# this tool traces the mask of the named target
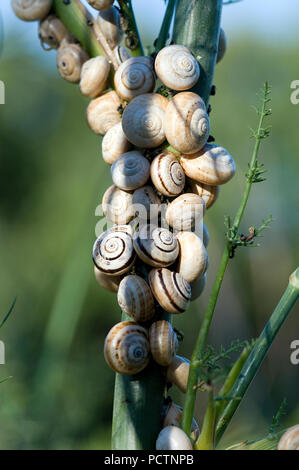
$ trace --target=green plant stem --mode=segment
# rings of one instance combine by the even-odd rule
[[[171,24],[178,0],[168,0],[168,2],[167,6],[163,20],[158,37],[155,44],[155,52],[158,53],[166,44],[168,37]]]
[[[118,0],[119,5],[123,16],[125,16],[126,21],[128,25],[127,27],[126,36],[129,40],[125,42],[126,47],[130,49],[131,56],[144,56],[144,50],[136,21],[134,12],[131,0]],[[130,45],[131,39],[133,46]]]
[[[212,450],[214,447],[215,422],[216,414],[216,410],[214,398],[213,394],[213,390],[208,391],[209,397],[207,409],[205,415],[201,432],[194,446],[194,450]]]
[[[255,441],[239,443],[229,447],[225,450],[276,450],[280,439],[282,436],[287,430],[286,429],[271,435],[270,435],[262,439],[257,440]]]
[[[216,437],[216,442],[219,442],[239,405],[240,401],[243,397],[259,369],[273,342],[279,331],[299,297],[299,267],[290,277],[289,283],[283,295],[256,343],[252,351],[246,361],[238,377],[231,390],[230,395],[232,397],[238,398],[238,400],[233,400],[229,402],[219,419],[217,426]]]

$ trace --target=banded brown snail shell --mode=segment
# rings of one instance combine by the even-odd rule
[[[189,373],[190,363],[187,359],[180,356],[176,355],[168,367],[166,371],[166,377],[168,381],[175,385],[184,393],[186,393]]]
[[[193,282],[191,284],[191,301],[193,301],[197,299],[202,293],[204,289],[206,284],[207,275],[205,272],[204,275]]]
[[[148,285],[144,279],[137,275],[129,275],[124,277],[120,283],[118,291],[118,301],[119,305],[124,312],[138,322],[142,322],[150,320],[153,316],[155,312],[154,305],[154,299]]]
[[[105,360],[112,369],[117,372],[124,375],[133,375],[142,371],[148,364],[150,357],[150,350],[147,330],[135,322],[125,321],[115,324],[107,335],[104,346],[104,352]]]
[[[127,224],[134,216],[132,208],[132,193],[120,189],[114,185],[111,185],[106,191],[103,196],[102,203],[102,208],[104,213],[108,220],[114,223],[119,224]]]
[[[94,271],[95,277],[99,285],[105,289],[113,293],[117,293],[119,285],[121,281],[121,277],[119,276],[108,276],[102,272],[95,266],[94,267]]]
[[[172,314],[176,314],[183,313],[189,306],[191,295],[191,288],[189,283],[183,279],[183,277],[179,274],[171,271],[165,268],[160,268],[156,269],[152,269],[149,274],[149,283],[154,296],[163,309]]]
[[[194,226],[202,220],[206,208],[204,200],[199,196],[192,193],[186,193],[179,196],[170,203],[167,208],[165,214],[166,220],[169,225],[174,229],[178,231],[183,231],[192,229]]]
[[[182,192],[184,188],[185,184],[185,175],[183,169],[174,154],[168,153],[161,153],[152,161],[151,168],[151,179],[154,185],[158,191],[162,194],[166,196],[172,197],[176,196]]]
[[[147,185],[137,189],[134,191],[132,200],[134,208],[134,212],[138,215],[138,218],[142,220],[146,220],[150,217],[150,220],[158,223],[158,215],[160,211],[161,200],[150,185]]]
[[[121,104],[121,102],[118,96],[115,91],[111,91],[99,97],[92,100],[89,105],[87,109],[87,121],[89,126],[93,132],[99,135],[104,135],[115,125],[121,121],[121,118],[118,110]]]
[[[178,243],[174,235],[169,230],[151,224],[147,225],[143,225],[134,235],[133,241],[135,250],[140,259],[141,259],[147,264],[154,267],[165,267],[174,263],[179,253],[179,248]]]
[[[135,151],[130,151],[122,155],[112,164],[111,171],[112,179],[115,185],[120,188],[127,191],[136,189],[144,185],[149,178],[150,170],[150,165],[147,159],[138,151],[134,150]]]
[[[117,92],[124,100],[128,101],[132,100],[136,96],[150,92],[154,89],[155,83],[155,77],[153,71],[152,59],[149,57],[131,57],[120,65],[114,76],[115,88]]]
[[[202,240],[193,232],[184,231],[186,232],[179,232],[176,236],[179,244],[180,250],[178,261],[177,270],[182,276],[185,280],[191,283],[200,277],[204,274],[207,268],[208,264],[208,255],[206,249]]]
[[[171,362],[175,354],[177,347],[177,338],[175,333],[169,321],[163,320],[159,320],[151,324],[149,331],[149,337],[150,347],[151,353],[155,362],[162,366],[168,366]]]

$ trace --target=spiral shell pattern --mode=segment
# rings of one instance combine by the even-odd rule
[[[165,111],[169,101],[164,97],[158,94],[143,94],[134,98],[125,109],[123,114],[122,123],[124,132],[130,142],[138,147],[145,148],[153,148],[162,144],[165,139],[164,122]]]
[[[161,153],[154,159],[151,165],[151,179],[154,185],[159,192],[163,195],[172,197],[176,196],[182,192],[184,188],[185,184],[185,175],[183,169],[174,155],[170,153]]]
[[[279,441],[277,450],[299,450],[299,425],[295,425],[287,430],[283,435]]]
[[[104,352],[105,360],[112,369],[117,372],[124,375],[132,375],[142,371],[147,366],[150,357],[149,354],[150,351],[147,330],[135,322],[125,321],[116,324],[109,332],[106,338],[104,346]]]
[[[119,225],[105,231],[95,242],[93,249],[93,260],[96,267],[101,271],[110,276],[119,275],[129,271],[135,261],[136,256],[133,248],[132,231],[131,227],[127,225]]]
[[[130,151],[120,156],[113,164],[111,168],[112,179],[115,185],[124,190],[133,190],[138,188],[144,185],[149,178],[150,170],[150,165],[148,161],[140,152],[136,151]]]
[[[148,57],[132,57],[122,63],[116,72],[114,80],[116,90],[121,97],[125,100],[128,101],[132,100],[136,96],[150,92],[154,89],[155,83],[155,77],[153,71],[152,59]]]
[[[189,49],[181,45],[171,45],[163,48],[158,54],[155,61],[155,69],[158,77],[162,82],[165,85],[171,89],[178,91],[188,90],[196,84],[200,75],[200,69],[198,63],[189,50]]]
[[[126,224],[132,219],[134,215],[132,209],[132,193],[124,191],[118,188],[114,184],[106,190],[103,197],[102,204],[103,211],[108,220],[114,223],[119,224]]]
[[[118,96],[115,91],[112,91],[92,100],[89,105],[87,109],[87,121],[89,126],[93,132],[99,135],[104,135],[115,125],[121,121],[121,118],[118,109],[121,104],[120,100]]]
[[[184,231],[192,229],[198,223],[202,220],[206,208],[204,200],[199,196],[192,193],[186,193],[179,196],[170,203],[167,208],[165,215],[167,223],[175,230],[180,231]]]
[[[179,253],[179,248],[178,243],[174,235],[169,230],[153,225],[143,225],[137,233],[134,236],[133,242],[135,250],[140,259],[141,259],[147,264],[154,267],[165,267],[174,263]]]
[[[153,358],[159,365],[164,366],[168,366],[171,362],[175,354],[177,346],[177,338],[175,333],[169,321],[160,320],[153,323],[152,324],[149,329],[149,336],[150,348]]]
[[[68,81],[73,83],[77,83],[80,81],[81,71],[83,64],[87,61],[88,57],[87,55],[81,46],[77,44],[70,44],[64,41],[63,41],[57,53],[57,67],[61,77]]]
[[[52,0],[12,0],[12,7],[17,17],[24,21],[36,21],[44,19],[48,14],[52,6]]]
[[[120,65],[128,59],[130,58],[130,55],[126,48],[122,46],[118,45],[113,49],[113,51],[114,57],[116,61],[117,64]]]
[[[128,275],[121,280],[118,291],[118,301],[119,305],[124,312],[138,322],[142,322],[150,320],[154,314],[154,299],[149,286],[144,279],[137,275]]]
[[[165,268],[160,268],[158,269],[152,269],[149,274],[149,281],[152,292],[154,296],[159,303],[168,313],[175,314],[183,313],[189,306],[191,295],[191,288],[189,283],[179,274],[171,271]]]

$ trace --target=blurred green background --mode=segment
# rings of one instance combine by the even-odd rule
[[[95,210],[111,180],[108,167],[101,159],[99,138],[90,132],[85,120],[86,99],[81,96],[78,89],[59,78],[55,69],[55,53],[40,53],[36,46],[29,46],[23,29],[36,31],[36,24],[21,25],[18,20],[7,28],[0,64],[0,79],[6,84],[6,105],[0,107],[0,228],[1,261],[0,266],[0,316],[5,314],[16,295],[17,301],[13,314],[0,333],[6,347],[6,365],[0,365],[0,379],[11,374],[14,378],[0,386],[0,449],[109,449],[114,375],[104,361],[102,351],[105,334],[121,318],[115,295],[104,292],[95,282],[90,254],[96,221]],[[242,32],[238,22],[238,32],[228,36],[229,49],[224,61],[218,65],[215,78],[217,93],[212,99],[212,135],[235,157],[238,172],[231,183],[222,188],[218,202],[204,217],[210,233],[208,284],[202,297],[183,315],[175,318],[175,326],[184,331],[185,339],[178,353],[190,357],[201,318],[215,275],[224,242],[224,215],[236,213],[244,184],[244,176],[253,146],[248,129],[256,125],[257,118],[251,106],[256,104],[256,93],[267,79],[273,86],[272,137],[263,145],[261,157],[267,169],[267,181],[254,186],[242,227],[242,232],[272,214],[275,221],[262,239],[260,248],[239,250],[228,268],[209,340],[218,348],[234,339],[249,339],[258,335],[284,290],[290,273],[298,264],[298,125],[299,107],[290,103],[290,82],[299,78],[298,37],[272,41],[248,28]],[[284,426],[299,423],[299,368],[290,364],[290,342],[299,337],[298,306],[293,311],[233,421],[222,445],[266,435],[273,416],[285,396],[288,401],[288,413],[283,422]],[[145,44],[153,40],[151,28],[144,27]],[[183,404],[183,395],[173,389],[170,394],[178,403]],[[197,413],[200,417],[202,403],[199,395]]]

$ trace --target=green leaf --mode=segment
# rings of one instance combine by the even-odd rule
[[[2,327],[9,317],[13,310],[16,303],[17,297],[16,297],[13,302],[9,310],[2,320],[0,324],[0,328]]]

